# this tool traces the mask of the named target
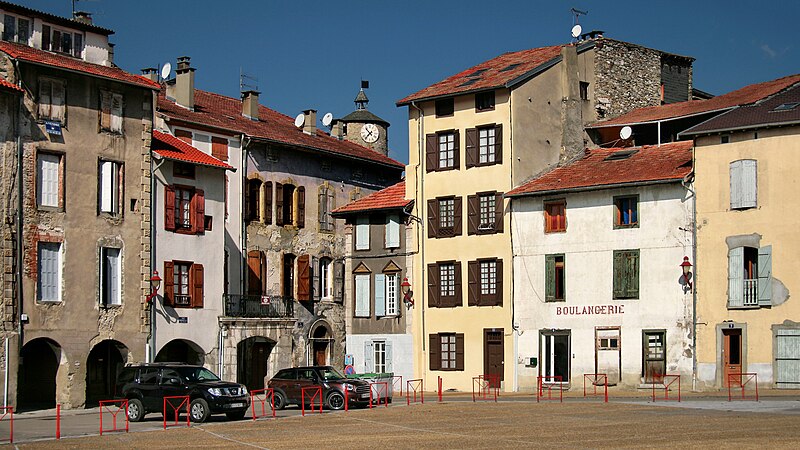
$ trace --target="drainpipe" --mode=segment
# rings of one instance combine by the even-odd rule
[[[511,311],[511,324],[513,341],[512,350],[513,377],[512,388],[514,392],[518,391],[518,350],[519,328],[515,323],[514,281],[514,238],[513,227],[511,221],[511,214],[509,214],[509,231],[511,254],[511,265],[510,269],[512,282],[508,283],[511,287],[511,292],[509,300]],[[514,184],[514,171],[513,146],[513,121],[512,116],[513,112],[512,103],[512,97],[509,89],[509,122],[509,139],[512,144],[508,150],[510,165],[510,185],[513,190]],[[512,211],[511,200],[509,200],[509,211]]]
[[[661,145],[661,121],[658,121],[657,124],[657,146],[660,147]]]
[[[17,268],[16,279],[18,318],[18,358],[21,354],[24,341],[24,328],[22,318],[24,307],[24,295],[23,278],[24,270],[23,266],[24,262],[23,253],[23,219],[24,221],[23,209],[23,149],[21,137],[19,114],[21,114],[24,106],[24,94],[17,96],[19,97],[17,114],[14,114],[14,128],[16,136],[17,156],[17,200],[16,223],[16,262]],[[18,60],[14,60],[15,71],[17,75],[17,85],[22,89],[22,78],[19,68]],[[6,352],[6,364],[8,364],[8,352]],[[6,370],[6,378],[8,375],[8,370]]]
[[[245,206],[245,199],[247,176],[247,148],[251,141],[247,135],[242,134],[240,138],[241,154],[241,163],[242,169],[241,173],[240,194],[240,211],[244,211]],[[244,295],[246,291],[245,283],[244,270],[246,263],[245,259],[247,250],[246,229],[246,222],[240,213],[239,215],[240,225],[240,239],[241,251],[239,267],[239,294]]]
[[[157,200],[157,180],[156,173],[165,162],[164,158],[155,165],[152,150],[152,141],[151,139],[150,166],[151,173],[150,188],[150,211],[151,215],[150,226],[150,261],[151,273],[156,270],[157,260],[156,249],[157,251],[157,239],[156,222],[153,218],[157,216],[153,213]],[[156,354],[156,308],[158,297],[156,294],[151,300],[149,307],[150,326],[145,358],[146,362],[153,362]]]
[[[424,160],[424,112],[422,108],[417,105],[413,100],[410,105],[418,111],[417,127],[418,129],[418,163],[416,169],[416,175],[415,180],[419,185],[419,189],[415,191],[419,193],[419,201],[414,203],[425,212],[424,179],[424,172],[421,168]],[[419,243],[421,267],[419,268],[422,282],[418,291],[421,292],[420,300],[421,310],[421,328],[422,332],[421,341],[421,347],[424,353],[426,349],[426,331],[425,322],[426,290],[427,282],[425,278],[427,272],[425,264],[425,234],[421,231],[425,225],[425,221],[421,221],[420,225],[417,229],[417,234]],[[427,378],[427,366],[424,362],[426,358],[422,357],[422,369],[423,379]]]
[[[688,181],[685,177],[681,182],[682,186],[688,191],[692,193],[692,259],[694,262],[694,279],[692,289],[692,390],[697,392],[697,350],[696,346],[697,338],[696,336],[697,332],[697,274],[698,270],[697,257],[697,229],[696,222],[697,218],[696,211],[696,192],[688,186]],[[695,161],[695,153],[696,149],[693,146],[693,161]],[[693,183],[694,172],[690,173]]]

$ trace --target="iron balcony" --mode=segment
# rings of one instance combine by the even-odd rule
[[[224,315],[228,317],[255,318],[294,318],[294,299],[280,296],[252,295],[224,294],[224,300],[225,306]]]

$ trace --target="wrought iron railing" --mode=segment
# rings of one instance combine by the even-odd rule
[[[280,296],[224,294],[225,312],[225,316],[230,317],[255,318],[290,318],[294,317],[294,299]]]

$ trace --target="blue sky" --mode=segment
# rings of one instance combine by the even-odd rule
[[[605,31],[605,36],[696,58],[694,65],[694,86],[717,95],[750,84],[800,72],[800,51],[796,34],[800,3],[795,1],[575,0],[528,1],[418,0],[260,1],[242,0],[78,0],[77,9],[92,12],[96,24],[116,30],[111,40],[116,44],[116,64],[137,74],[140,68],[175,62],[178,56],[189,55],[196,72],[196,88],[238,97],[240,69],[257,77],[262,103],[291,117],[309,107],[341,117],[352,111],[361,78],[369,80],[369,110],[391,123],[389,132],[390,156],[407,162],[407,110],[395,107],[396,100],[455,73],[504,52],[568,42],[573,21],[571,6],[589,12],[579,20],[585,31],[596,29]],[[27,0],[21,4],[60,15],[71,15],[71,0]]]

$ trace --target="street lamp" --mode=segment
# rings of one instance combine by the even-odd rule
[[[692,290],[692,282],[690,281],[692,264],[689,261],[688,256],[684,256],[683,261],[680,265],[682,271],[682,275],[684,284],[688,286],[688,290]]]
[[[147,295],[146,300],[146,304],[150,304],[153,298],[155,298],[160,288],[161,282],[162,280],[159,275],[156,269],[150,279],[151,293]]]
[[[408,309],[414,306],[413,293],[411,289],[411,284],[405,276],[401,284],[401,290],[404,294],[403,301],[407,308]]]

